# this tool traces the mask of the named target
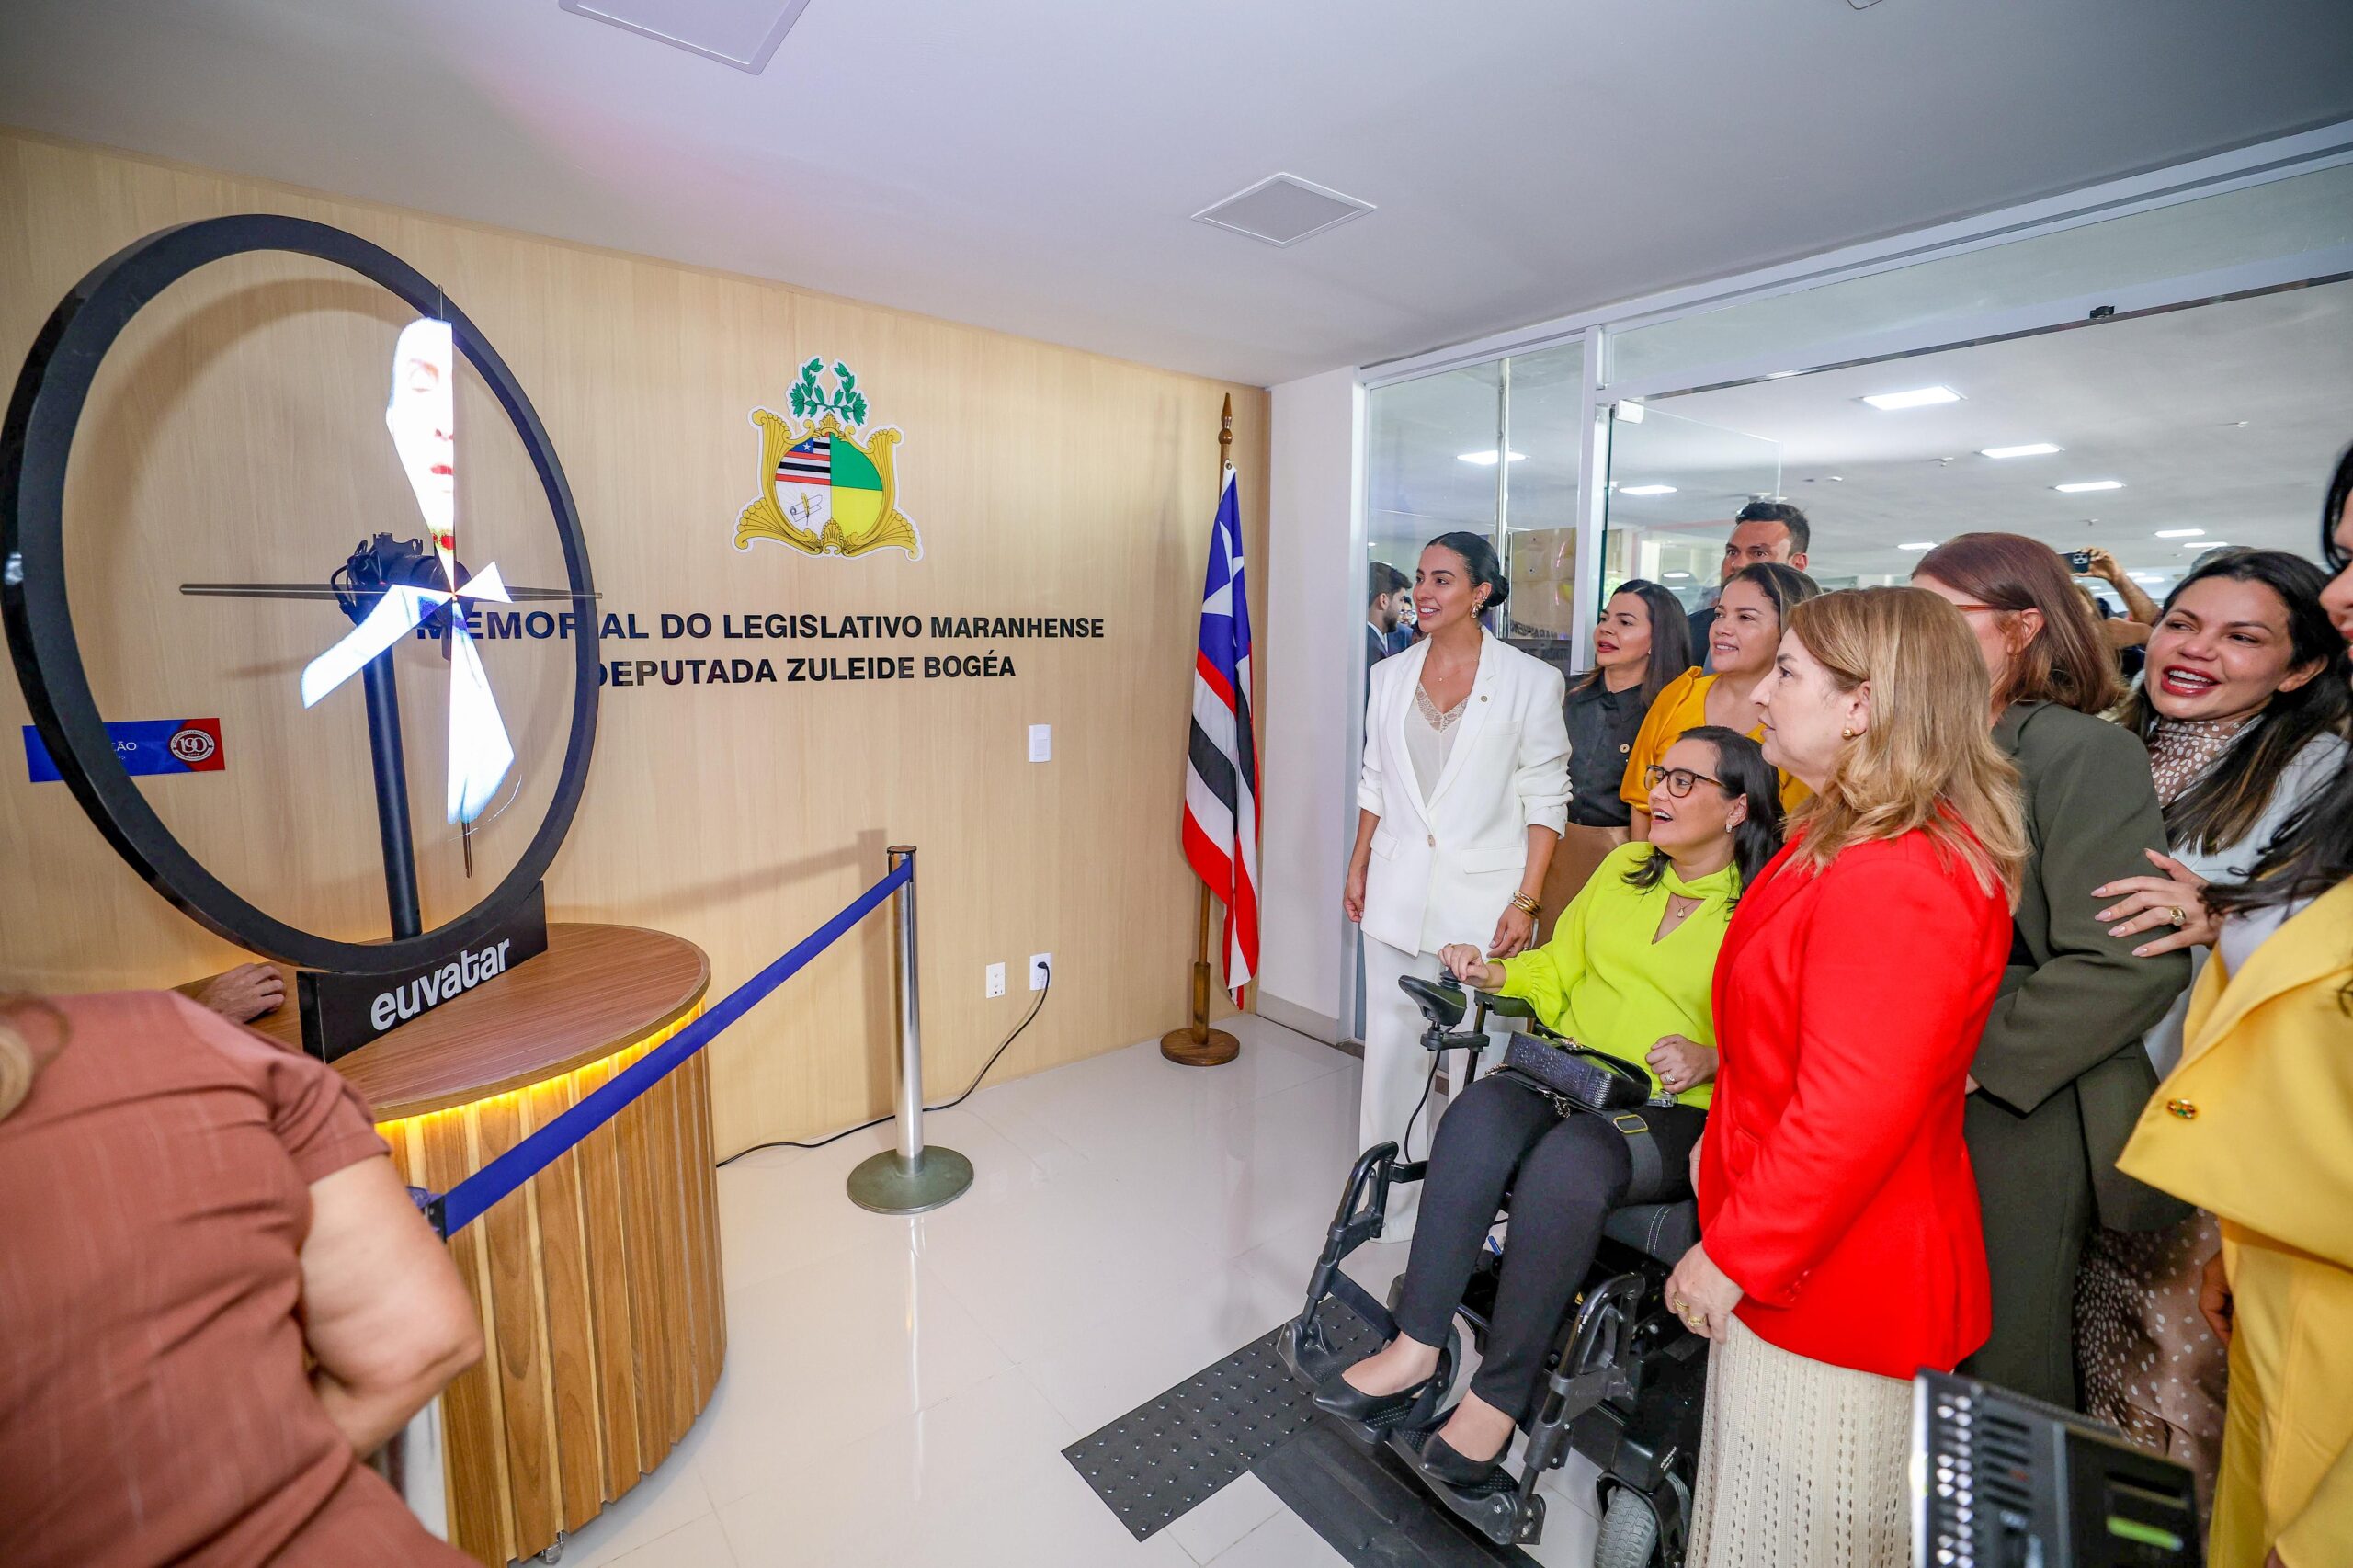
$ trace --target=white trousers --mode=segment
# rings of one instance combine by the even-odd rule
[[[1399,977],[1410,974],[1436,981],[1443,973],[1436,954],[1410,954],[1367,936],[1362,940],[1365,983],[1364,1052],[1359,1122],[1359,1152],[1385,1141],[1399,1143],[1402,1160],[1427,1160],[1440,1107],[1434,1095],[1428,1104],[1421,1104],[1434,1059],[1419,1041],[1428,1023],[1414,1002],[1398,987]],[[1381,1240],[1410,1240],[1417,1214],[1420,1183],[1392,1188]],[[1500,1063],[1513,1020],[1491,1018],[1487,1028],[1495,1043],[1479,1054],[1482,1073]],[[1449,1052],[1449,1073],[1455,1093],[1467,1084],[1467,1053]]]

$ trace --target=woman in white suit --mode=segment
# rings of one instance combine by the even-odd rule
[[[1367,1007],[1359,1147],[1393,1140],[1409,1160],[1426,1158],[1437,1107],[1414,1114],[1428,1081],[1429,1060],[1417,1044],[1423,1020],[1396,983],[1406,973],[1438,979],[1442,945],[1482,940],[1491,960],[1514,956],[1531,943],[1546,871],[1563,824],[1569,790],[1563,678],[1555,669],[1485,632],[1478,617],[1503,605],[1508,590],[1492,544],[1475,534],[1454,531],[1430,541],[1419,558],[1413,596],[1424,638],[1409,652],[1374,665],[1370,672],[1358,829],[1343,902],[1364,936]],[[1411,1185],[1393,1193],[1383,1240],[1410,1238],[1420,1188]]]

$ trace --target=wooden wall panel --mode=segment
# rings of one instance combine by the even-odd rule
[[[780,287],[0,131],[0,365],[12,369],[64,290],[114,249],[166,224],[233,211],[278,210],[325,220],[385,244],[441,283],[498,346],[532,396],[570,473],[607,607],[651,620],[662,611],[1101,615],[1105,642],[906,643],[898,653],[1010,653],[1015,679],[608,690],[588,797],[548,886],[552,915],[674,929],[708,950],[722,995],[878,878],[888,842],[920,845],[924,1006],[931,1094],[961,1089],[1029,1006],[1025,988],[984,1001],[983,966],[1055,954],[1053,1001],[998,1069],[1012,1077],[1154,1034],[1183,1021],[1194,893],[1177,847],[1191,646],[1214,474],[1219,400],[1233,392],[1246,534],[1263,603],[1266,393]],[[72,488],[75,613],[88,612],[102,700],[121,718],[220,714],[229,727],[227,772],[153,781],[158,810],[270,908],[354,935],[382,930],[358,696],[303,713],[290,696],[299,665],[338,631],[331,612],[178,599],[171,585],[195,577],[312,575],[366,530],[418,531],[380,424],[398,307],[354,280],[307,263],[251,261],[182,283],[141,317],[85,426]],[[0,985],[62,990],[178,982],[237,958],[146,890],[105,846],[62,786],[28,786],[12,747],[22,700],[1,681]],[[709,1072],[716,1147],[833,1130],[890,1107],[888,945],[870,921],[713,1047]],[[734,517],[758,487],[754,405],[782,408],[800,363],[815,355],[852,365],[877,425],[899,427],[900,506],[920,527],[925,555],[812,560],[768,543],[733,550]],[[461,544],[494,545],[508,581],[551,581],[554,558],[521,457],[471,381],[461,388]],[[524,763],[516,803],[475,835],[483,875],[496,875],[536,824],[563,721],[561,650],[553,642],[487,648]],[[407,647],[400,670],[428,919],[468,892],[453,835],[439,825],[441,670],[429,647]],[[770,644],[769,656],[875,653],[876,643]],[[1054,725],[1054,761],[1026,762],[1026,726]],[[710,647],[643,642],[608,655],[709,654]]]

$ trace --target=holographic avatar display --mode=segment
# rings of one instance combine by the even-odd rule
[[[471,824],[487,808],[516,758],[473,640],[453,601],[459,598],[512,602],[494,562],[461,581],[456,553],[456,484],[455,347],[449,323],[425,317],[403,329],[396,345],[385,421],[430,536],[444,587],[389,585],[376,606],[354,629],[304,668],[301,684],[303,705],[310,708],[447,606],[439,631],[447,641],[450,678],[447,811],[450,824]]]

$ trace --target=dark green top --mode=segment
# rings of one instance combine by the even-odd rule
[[[2013,950],[1974,1062],[1973,1073],[1988,1097],[2021,1116],[2071,1087],[2079,1102],[2085,1148],[2105,1224],[2122,1229],[2152,1229],[2182,1212],[2178,1205],[2116,1171],[2115,1163],[2158,1081],[2141,1039],[2190,981],[2186,952],[2136,959],[2131,948],[2146,937],[2111,937],[2096,915],[2106,904],[2091,890],[2115,879],[2154,871],[2143,851],[2168,847],[2145,748],[2132,733],[2106,721],[2044,702],[2020,702],[2008,708],[1994,726],[1994,738],[2021,769],[2030,857],[2014,929]]]

